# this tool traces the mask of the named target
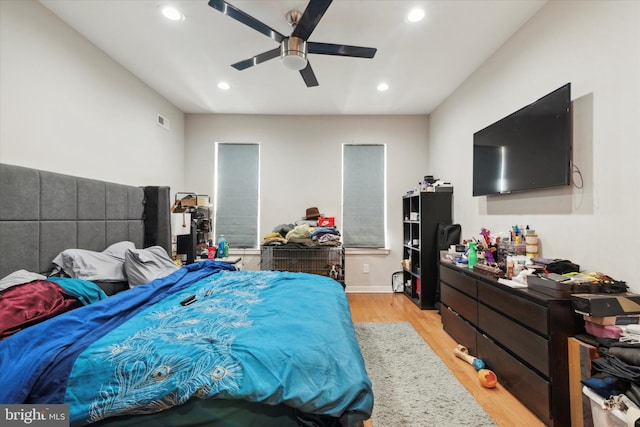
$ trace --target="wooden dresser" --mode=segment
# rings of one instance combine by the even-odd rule
[[[527,289],[514,289],[486,276],[479,275],[466,268],[460,268],[445,262],[440,264],[441,314],[444,330],[459,343],[466,346],[471,354],[484,360],[488,368],[495,372],[501,385],[507,389],[548,426],[571,426],[568,356],[568,337],[583,332],[584,328],[582,317],[574,313],[570,299],[553,297]]]

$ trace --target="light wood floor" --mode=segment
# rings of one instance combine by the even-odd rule
[[[458,379],[484,408],[499,426],[510,427],[541,427],[545,425],[515,398],[499,384],[495,389],[484,388],[479,383],[476,370],[470,365],[454,355],[453,351],[457,344],[443,329],[440,316],[436,310],[421,310],[406,297],[402,294],[369,294],[352,293],[347,294],[354,322],[389,322],[406,321],[412,324],[415,329],[449,368]],[[396,427],[394,426],[376,426],[373,418],[373,427]]]

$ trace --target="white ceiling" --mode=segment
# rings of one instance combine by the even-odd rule
[[[291,114],[426,114],[431,112],[545,4],[543,0],[334,0],[308,41],[353,45],[378,48],[375,58],[369,59],[310,54],[309,59],[319,83],[319,87],[307,88],[298,72],[286,69],[277,58],[239,72],[229,65],[279,46],[275,41],[210,7],[205,0],[40,0],[42,4],[127,69],[183,111],[189,113]],[[285,35],[290,35],[291,28],[284,17],[293,8],[304,13],[308,0],[228,0],[231,4]],[[171,3],[182,11],[185,20],[173,23],[162,16],[160,7]],[[407,23],[406,14],[415,6],[423,7],[427,16],[418,23]],[[382,81],[388,82],[389,91],[379,93],[375,87]],[[230,90],[222,91],[216,85],[221,81],[229,82]]]

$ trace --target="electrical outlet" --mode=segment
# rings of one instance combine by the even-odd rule
[[[363,264],[363,273],[369,273],[369,264]]]

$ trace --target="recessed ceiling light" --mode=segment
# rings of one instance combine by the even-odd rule
[[[219,89],[224,90],[228,90],[230,89],[230,85],[226,82],[219,82],[217,86],[218,86]]]
[[[184,16],[179,10],[174,7],[170,6],[167,6],[162,8],[162,13],[166,18],[171,20],[174,21],[179,21],[184,20]]]
[[[411,10],[407,16],[407,20],[410,22],[417,22],[423,19],[425,15],[425,11],[419,8],[415,8]]]
[[[383,91],[387,91],[389,89],[389,85],[387,83],[383,82],[381,83],[379,83],[377,87],[377,90],[383,92]]]

